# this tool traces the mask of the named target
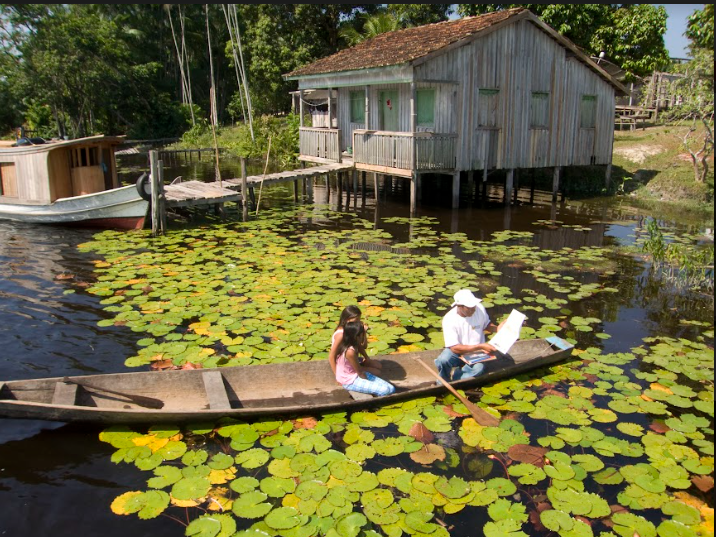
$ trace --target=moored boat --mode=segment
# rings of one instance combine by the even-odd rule
[[[228,416],[241,419],[329,411],[353,410],[373,404],[388,404],[409,398],[443,393],[447,389],[436,381],[433,361],[442,350],[430,350],[417,352],[376,356],[384,364],[381,376],[396,386],[396,392],[391,395],[375,398],[349,392],[337,384],[326,361],[315,361],[203,369],[123,373],[37,379],[0,382],[0,417],[39,419],[70,422],[90,422],[102,424],[129,423],[173,423],[222,418]],[[543,339],[520,340],[513,345],[509,353],[485,364],[487,370],[480,376],[452,382],[454,388],[462,389],[479,386],[566,359],[572,352],[572,345],[557,337]],[[428,371],[423,364],[429,365],[434,371]]]
[[[130,229],[139,229],[143,227],[149,204],[142,196],[135,185],[121,186],[118,179],[114,150],[123,138],[100,135],[72,140],[51,141],[46,143],[21,145],[14,147],[7,144],[0,146],[0,218],[31,223],[80,225],[87,227]]]

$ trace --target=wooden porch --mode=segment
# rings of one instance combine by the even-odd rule
[[[352,149],[352,158],[356,170],[406,177],[412,177],[414,173],[430,172],[437,173],[453,173],[456,167],[457,134],[422,132],[400,132],[357,129],[353,130]],[[341,149],[341,129],[312,128],[301,127],[300,132],[300,160],[319,163],[342,162]]]

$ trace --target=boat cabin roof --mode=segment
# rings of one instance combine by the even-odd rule
[[[100,142],[114,145],[123,143],[125,136],[115,136],[97,135],[88,137],[69,140],[48,140],[43,144],[17,146],[13,147],[14,141],[0,141],[0,154],[11,154],[16,155],[36,153],[53,150],[57,148],[91,144]]]

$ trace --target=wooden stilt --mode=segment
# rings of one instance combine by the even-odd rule
[[[531,176],[530,197],[530,204],[534,204],[534,198],[536,182],[536,169],[532,167],[531,172]]]
[[[605,189],[608,193],[610,186],[611,182],[612,168],[612,164],[611,162],[607,165],[605,173]]]
[[[248,192],[247,181],[246,158],[241,156],[240,162],[241,182],[242,204],[242,217],[243,221],[248,221]]]
[[[561,167],[555,167],[553,173],[552,199],[553,203],[557,201],[558,191],[559,193],[560,179]]]
[[[511,203],[512,190],[513,192],[514,174],[515,170],[510,168],[507,172],[505,180],[505,186],[504,191],[503,200],[506,205]]]
[[[513,203],[516,204],[518,200],[519,184],[519,169],[516,169],[515,172],[514,176],[513,197]]]
[[[410,187],[410,212],[411,216],[416,213],[417,205],[417,172],[413,171],[412,173]]]
[[[367,176],[367,172],[363,171],[365,172],[361,172],[361,188],[362,202],[362,206],[365,206],[366,202],[366,194]]]
[[[483,168],[483,175],[481,188],[482,192],[482,199],[483,201],[487,201],[487,182],[488,172],[487,168]]]
[[[452,208],[459,208],[460,186],[460,172],[454,172],[452,178]]]

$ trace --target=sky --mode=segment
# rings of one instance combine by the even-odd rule
[[[683,58],[689,58],[687,48],[689,42],[687,38],[682,34],[686,31],[687,19],[695,10],[702,10],[705,4],[654,4],[658,6],[664,6],[667,12],[667,29],[664,37],[665,45],[669,53],[670,57]]]

